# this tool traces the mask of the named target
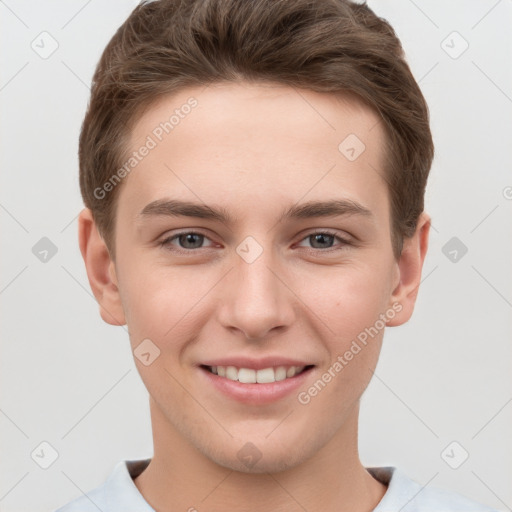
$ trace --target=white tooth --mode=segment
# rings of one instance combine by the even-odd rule
[[[280,381],[286,379],[287,373],[286,369],[284,366],[280,366],[275,369],[275,381]]]
[[[238,380],[238,371],[236,367],[232,366],[228,366],[227,368],[226,366],[226,372],[225,377],[231,380],[236,381]]]
[[[304,370],[305,366],[292,366],[287,368],[283,366],[272,368],[272,367],[259,370],[244,368],[239,369],[233,366],[212,366],[211,371],[221,377],[224,377],[234,381],[238,381],[242,383],[270,383],[284,380],[287,378],[291,378],[300,373]]]
[[[274,368],[266,368],[264,369],[258,370],[256,373],[256,381],[259,383],[270,383],[275,382]]]
[[[256,372],[254,369],[240,368],[238,371],[238,381],[242,383],[257,383]]]

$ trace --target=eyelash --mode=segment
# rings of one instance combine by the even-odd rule
[[[203,236],[206,239],[210,240],[205,234],[198,231],[184,231],[165,238],[159,245],[163,248],[180,254],[187,254],[189,255],[199,250],[204,248],[202,247],[194,249],[174,248],[170,248],[171,242],[181,236],[191,234]],[[338,240],[341,244],[341,247],[330,247],[325,249],[311,248],[309,249],[312,251],[328,252],[342,250],[347,246],[353,245],[351,242],[341,237],[334,232],[327,229],[313,231],[308,234],[299,241],[301,242],[315,235],[319,235],[319,234],[331,236]]]

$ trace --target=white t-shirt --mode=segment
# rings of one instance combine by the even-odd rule
[[[395,467],[370,467],[366,470],[376,479],[388,486],[387,491],[373,512],[497,512],[497,511],[473,501],[457,493],[432,487],[423,487],[409,478]],[[123,460],[118,462],[106,482],[84,495],[77,498],[54,512],[131,512],[155,512],[153,508],[147,503],[135,485],[133,481],[147,466],[151,459],[141,460]]]

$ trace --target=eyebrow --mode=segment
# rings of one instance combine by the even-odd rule
[[[140,218],[155,216],[170,216],[174,217],[183,216],[214,220],[227,224],[233,224],[236,219],[232,217],[225,208],[221,206],[213,207],[203,204],[174,199],[160,199],[152,202],[145,206],[138,216]],[[357,215],[368,217],[373,217],[371,210],[352,200],[346,199],[334,199],[336,200],[318,201],[310,201],[305,203],[293,205],[282,213],[278,222],[289,219],[302,219],[323,217]]]

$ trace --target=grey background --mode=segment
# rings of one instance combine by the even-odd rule
[[[512,0],[369,1],[376,13],[390,21],[401,39],[413,71],[429,103],[437,152],[425,200],[434,223],[415,315],[406,326],[388,329],[375,377],[363,397],[360,426],[360,455],[365,466],[395,465],[423,485],[448,488],[502,511],[512,510],[512,454],[511,317],[512,301],[511,258],[512,180],[510,152],[512,132]],[[77,243],[77,216],[82,206],[78,185],[77,140],[88,97],[88,84],[104,46],[137,2],[125,0],[45,1],[0,1],[0,37],[3,50],[0,57],[1,149],[0,221],[2,232],[0,295],[2,329],[0,371],[0,511],[50,511],[105,481],[117,461],[152,456],[152,446],[147,393],[134,366],[126,329],[103,324],[90,291]],[[51,49],[52,37],[59,45],[53,54],[43,59],[30,45],[39,45],[39,52]],[[46,236],[56,248],[41,261]],[[51,462],[51,448],[40,443],[48,442],[59,456],[47,470],[39,466]],[[455,470],[462,459],[466,450],[470,457]],[[468,249],[462,256],[461,243]]]

